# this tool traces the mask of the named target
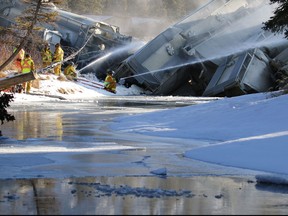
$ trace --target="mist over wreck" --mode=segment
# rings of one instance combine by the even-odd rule
[[[260,0],[256,1],[248,0],[218,0],[188,1],[184,3],[190,7],[183,11],[174,10],[173,4],[169,9],[165,1],[140,1],[136,8],[135,2],[125,8],[130,11],[129,15],[123,15],[121,1],[115,1],[114,7],[110,3],[106,13],[100,16],[90,15],[78,15],[50,5],[46,10],[59,13],[59,18],[56,22],[56,29],[60,34],[51,31],[52,26],[46,25],[47,31],[44,39],[48,39],[51,46],[58,41],[66,48],[65,52],[68,56],[72,50],[82,51],[72,60],[78,65],[79,75],[87,73],[94,73],[100,81],[105,79],[107,69],[115,70],[115,77],[119,84],[124,84],[128,89],[133,83],[153,95],[200,96],[234,96],[258,92],[264,92],[277,89],[275,83],[275,74],[282,70],[282,64],[271,67],[272,61],[274,66],[278,56],[287,46],[287,42],[282,35],[274,35],[270,32],[266,32],[262,30],[263,23],[272,16],[275,5],[271,5],[269,0]],[[6,18],[1,20],[1,24],[13,23],[13,19],[27,6],[24,2],[5,1],[10,3],[10,11],[5,14]],[[152,6],[160,13],[152,17],[144,16],[146,11],[151,13]],[[167,19],[172,11],[179,16],[179,21]],[[118,9],[113,11],[113,7]],[[135,10],[141,7],[141,10]],[[165,11],[162,16],[160,14]]]
[[[266,92],[273,88],[273,72],[270,65],[271,61],[287,47],[287,42],[282,35],[275,35],[270,32],[266,32],[262,30],[263,22],[269,19],[272,15],[275,8],[267,1],[232,0],[230,1],[208,1],[203,5],[195,10],[182,20],[168,28],[123,62],[116,72],[116,77],[125,81],[127,85],[135,84],[151,91],[153,95],[175,95],[198,96],[235,96],[258,92]]]

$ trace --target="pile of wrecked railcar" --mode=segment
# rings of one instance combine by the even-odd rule
[[[81,49],[81,52],[75,56],[73,60],[78,66],[78,68],[88,67],[86,68],[93,72],[103,79],[106,75],[106,68],[113,67],[113,63],[120,62],[122,61],[132,54],[130,50],[124,50],[121,55],[113,56],[113,58],[108,61],[104,62],[96,68],[87,66],[96,59],[98,59],[120,47],[126,46],[132,42],[132,36],[124,35],[120,33],[120,27],[112,25],[70,12],[64,10],[57,7],[53,4],[43,0],[41,9],[41,13],[57,13],[57,18],[55,23],[37,23],[38,31],[43,40],[49,43],[51,51],[54,52],[54,48],[55,44],[60,43],[64,51],[66,58]],[[34,5],[35,7],[35,2],[30,3],[30,2],[23,0],[0,0],[0,26],[7,27],[15,24],[17,18],[28,8]]]
[[[131,48],[133,37],[120,34],[118,27],[75,14],[61,10],[55,7],[47,6],[46,10],[56,11],[60,14],[56,26],[56,31],[45,25],[44,38],[51,44],[61,42],[64,46],[74,51],[79,50],[91,35],[94,36],[74,60],[78,67],[79,72],[84,73],[90,72],[95,73],[100,80],[104,79],[106,70],[111,69],[115,71],[114,75],[118,82],[128,87],[134,84],[142,88],[153,95],[194,96],[202,96],[229,97],[252,93],[272,91],[288,88],[288,42],[283,35],[276,35],[262,29],[263,23],[273,15],[274,9],[269,0],[208,0],[182,20],[167,29],[139,49]],[[0,24],[3,25],[17,16],[26,6],[22,1],[4,0],[0,10]],[[123,48],[123,51],[115,55],[118,48]],[[4,2],[9,3],[4,8]]]
[[[190,15],[163,32],[123,62],[116,72],[116,78],[128,86],[135,84],[150,91],[152,95],[211,96],[237,96],[245,94],[275,90],[280,87],[277,83],[279,76],[287,76],[287,70],[288,56],[282,53],[287,53],[288,41],[281,36],[262,30],[262,23],[272,15],[273,8],[268,0],[216,0],[212,0],[196,10]],[[282,64],[274,64],[280,60]]]

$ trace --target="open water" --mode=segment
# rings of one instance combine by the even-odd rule
[[[112,97],[88,101],[70,101],[62,100],[35,102],[18,102],[9,107],[9,112],[15,116],[16,120],[2,125],[1,129],[4,136],[0,141],[0,214],[16,215],[21,214],[37,215],[50,214],[62,215],[66,214],[99,215],[142,215],[181,214],[185,215],[222,214],[275,214],[288,214],[288,187],[258,183],[255,179],[255,175],[262,173],[257,172],[209,164],[182,157],[182,153],[206,142],[199,140],[187,140],[144,136],[137,134],[126,134],[110,130],[109,126],[117,116],[134,114],[195,104],[199,103],[195,99],[171,97]],[[168,172],[164,173],[154,171],[164,170]]]

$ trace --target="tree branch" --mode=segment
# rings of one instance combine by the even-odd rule
[[[35,25],[37,21],[37,17],[41,6],[41,0],[38,0],[38,1],[35,12],[33,19],[30,26],[29,27],[26,35],[22,40],[16,50],[0,67],[0,71],[4,69],[17,55],[22,48],[26,45],[27,41],[33,30],[34,26]]]

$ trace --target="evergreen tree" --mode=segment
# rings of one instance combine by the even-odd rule
[[[25,9],[22,14],[14,19],[15,23],[10,27],[2,29],[1,33],[12,35],[12,41],[9,41],[17,48],[15,52],[13,52],[11,56],[0,66],[0,71],[4,69],[16,56],[21,49],[24,48],[27,43],[33,39],[33,44],[37,47],[37,39],[38,35],[36,32],[41,29],[40,26],[41,23],[48,23],[54,22],[58,14],[54,12],[49,12],[45,11],[45,3],[42,2],[42,0],[25,0],[25,4],[30,5]],[[59,0],[49,1],[56,4],[59,4]],[[31,50],[31,46],[26,46],[29,47]],[[37,26],[36,24],[40,24]],[[10,42],[6,41],[8,43]]]
[[[6,67],[16,56],[21,49],[25,46],[29,39],[32,34],[37,22],[47,22],[52,21],[56,14],[43,13],[41,10],[42,0],[31,1],[25,0],[31,3],[31,7],[28,7],[24,13],[20,16],[15,19],[15,25],[10,28],[3,29],[1,30],[11,34],[11,31],[15,35],[19,35],[20,32],[20,38],[21,40],[16,50],[0,67],[0,71]],[[0,118],[1,124],[4,124],[4,121],[11,121],[15,120],[15,117],[7,112],[7,107],[10,107],[9,103],[14,99],[14,94],[4,94],[6,93],[0,95]],[[1,130],[0,132],[0,136],[2,136]]]
[[[9,103],[14,100],[14,95],[10,94],[2,93],[0,93],[0,117],[1,125],[4,124],[4,121],[10,122],[8,121],[14,121],[15,119],[15,117],[7,112],[7,108],[10,106]],[[2,132],[0,130],[0,136],[2,136]]]
[[[66,0],[66,2],[64,1],[67,6],[71,12],[79,14],[102,14],[103,7],[104,5],[103,0],[76,0],[78,1],[72,0]]]
[[[269,30],[274,33],[284,33],[286,38],[288,39],[288,0],[270,0],[270,4],[275,4],[277,3],[278,5],[275,11],[274,12],[274,16],[273,16],[267,21],[263,23],[264,25],[263,29],[265,30]]]
[[[164,7],[163,2],[163,0],[146,0],[148,1],[147,6],[148,7],[147,10],[147,15],[151,17],[156,17],[165,18],[163,19],[167,18],[167,11]]]
[[[163,5],[166,11],[168,19],[175,22],[176,21],[178,21],[187,15],[194,9],[195,9],[196,5],[201,4],[202,1],[203,3],[203,0],[196,1],[192,0],[163,0]]]
[[[177,6],[178,8],[176,1],[178,0],[167,0],[163,1],[163,6],[166,11],[167,17],[168,19],[172,21],[173,19],[174,21],[174,17],[178,17],[178,10]]]
[[[105,9],[104,13],[112,15],[119,16],[124,14],[129,16],[130,15],[126,13],[127,11],[127,1],[125,0],[112,0],[114,1],[108,0],[106,0],[102,3],[105,5],[103,5]]]
[[[148,8],[148,1],[138,0],[128,0],[126,1],[127,7],[127,13],[125,13],[126,15],[131,16],[139,16],[143,17],[147,16],[148,12],[147,10]]]

